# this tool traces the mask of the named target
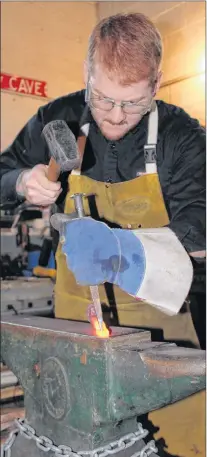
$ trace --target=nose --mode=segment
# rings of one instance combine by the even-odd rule
[[[115,105],[111,111],[110,112],[110,118],[108,118],[111,122],[115,124],[119,124],[124,120],[125,120],[126,115],[125,114],[120,106]]]

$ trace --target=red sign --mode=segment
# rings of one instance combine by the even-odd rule
[[[24,77],[21,77],[7,74],[1,73],[0,80],[0,88],[4,90],[8,90],[14,92],[20,93],[22,94],[35,96],[47,98],[47,83],[43,81],[36,80]]]

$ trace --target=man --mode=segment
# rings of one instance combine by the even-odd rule
[[[24,198],[32,204],[44,206],[56,204],[58,212],[74,213],[73,202],[70,197],[74,192],[83,192],[89,197],[84,203],[86,213],[102,223],[86,219],[70,222],[64,247],[57,250],[56,316],[75,319],[86,319],[86,311],[91,299],[88,284],[100,284],[101,301],[117,311],[119,324],[162,327],[162,313],[138,302],[133,297],[144,299],[158,307],[163,297],[163,306],[168,297],[184,288],[182,294],[183,302],[188,291],[191,278],[188,253],[195,264],[201,262],[205,255],[205,133],[199,123],[178,107],[154,100],[161,81],[162,42],[158,31],[146,17],[140,14],[120,14],[103,20],[96,26],[90,38],[84,73],[86,89],[60,98],[39,109],[37,113],[22,130],[12,144],[1,157],[2,202],[10,201],[18,205]],[[41,134],[44,126],[49,122],[57,119],[64,119],[77,138],[81,127],[87,137],[80,175],[62,173],[59,183],[47,180],[47,167],[49,160],[49,152]],[[167,323],[165,337],[192,338],[192,331],[183,335],[185,324],[173,336]],[[161,233],[168,237],[161,249],[158,240],[155,245],[156,249],[152,249],[154,240]],[[173,260],[173,245],[179,250],[177,259],[182,258],[184,263]],[[156,229],[147,249],[146,245],[150,233],[144,231],[150,228]],[[167,269],[177,279],[173,282],[166,282]],[[188,273],[184,280],[179,279],[183,273],[182,264]],[[150,278],[150,282],[145,270],[146,265],[151,267]],[[105,260],[103,253],[105,246],[109,247]],[[76,250],[70,251],[75,242]],[[165,271],[163,279],[159,271]],[[148,291],[144,281],[147,277]],[[64,252],[67,256],[68,271]],[[91,252],[86,249],[90,244]]]

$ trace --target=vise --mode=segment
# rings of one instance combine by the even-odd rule
[[[146,435],[145,431],[137,421],[137,417],[144,414],[179,400],[205,388],[205,352],[201,350],[177,347],[174,343],[153,342],[149,331],[123,327],[112,327],[110,337],[106,338],[98,338],[90,324],[81,322],[39,317],[7,316],[1,324],[1,347],[2,359],[17,377],[23,388],[26,413],[26,422],[18,420],[18,432],[9,454],[13,457],[43,457],[47,451],[48,457],[63,456],[83,456],[104,457],[117,452],[118,457],[133,456],[137,457],[154,456],[156,451],[151,441],[143,448],[143,439]]]

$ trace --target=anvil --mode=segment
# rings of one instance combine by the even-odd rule
[[[63,444],[71,447],[73,451],[92,450],[118,439],[124,435],[137,429],[137,416],[144,414],[179,400],[205,388],[205,351],[178,347],[173,343],[152,342],[150,332],[134,328],[112,327],[110,338],[99,338],[94,335],[91,325],[87,323],[40,317],[9,317],[3,320],[1,327],[1,347],[2,359],[18,378],[24,390],[25,400],[26,418],[37,434],[46,436],[58,445]],[[14,457],[33,457],[46,455],[34,445],[19,434],[10,453]],[[52,457],[55,453],[48,452],[48,457]]]

